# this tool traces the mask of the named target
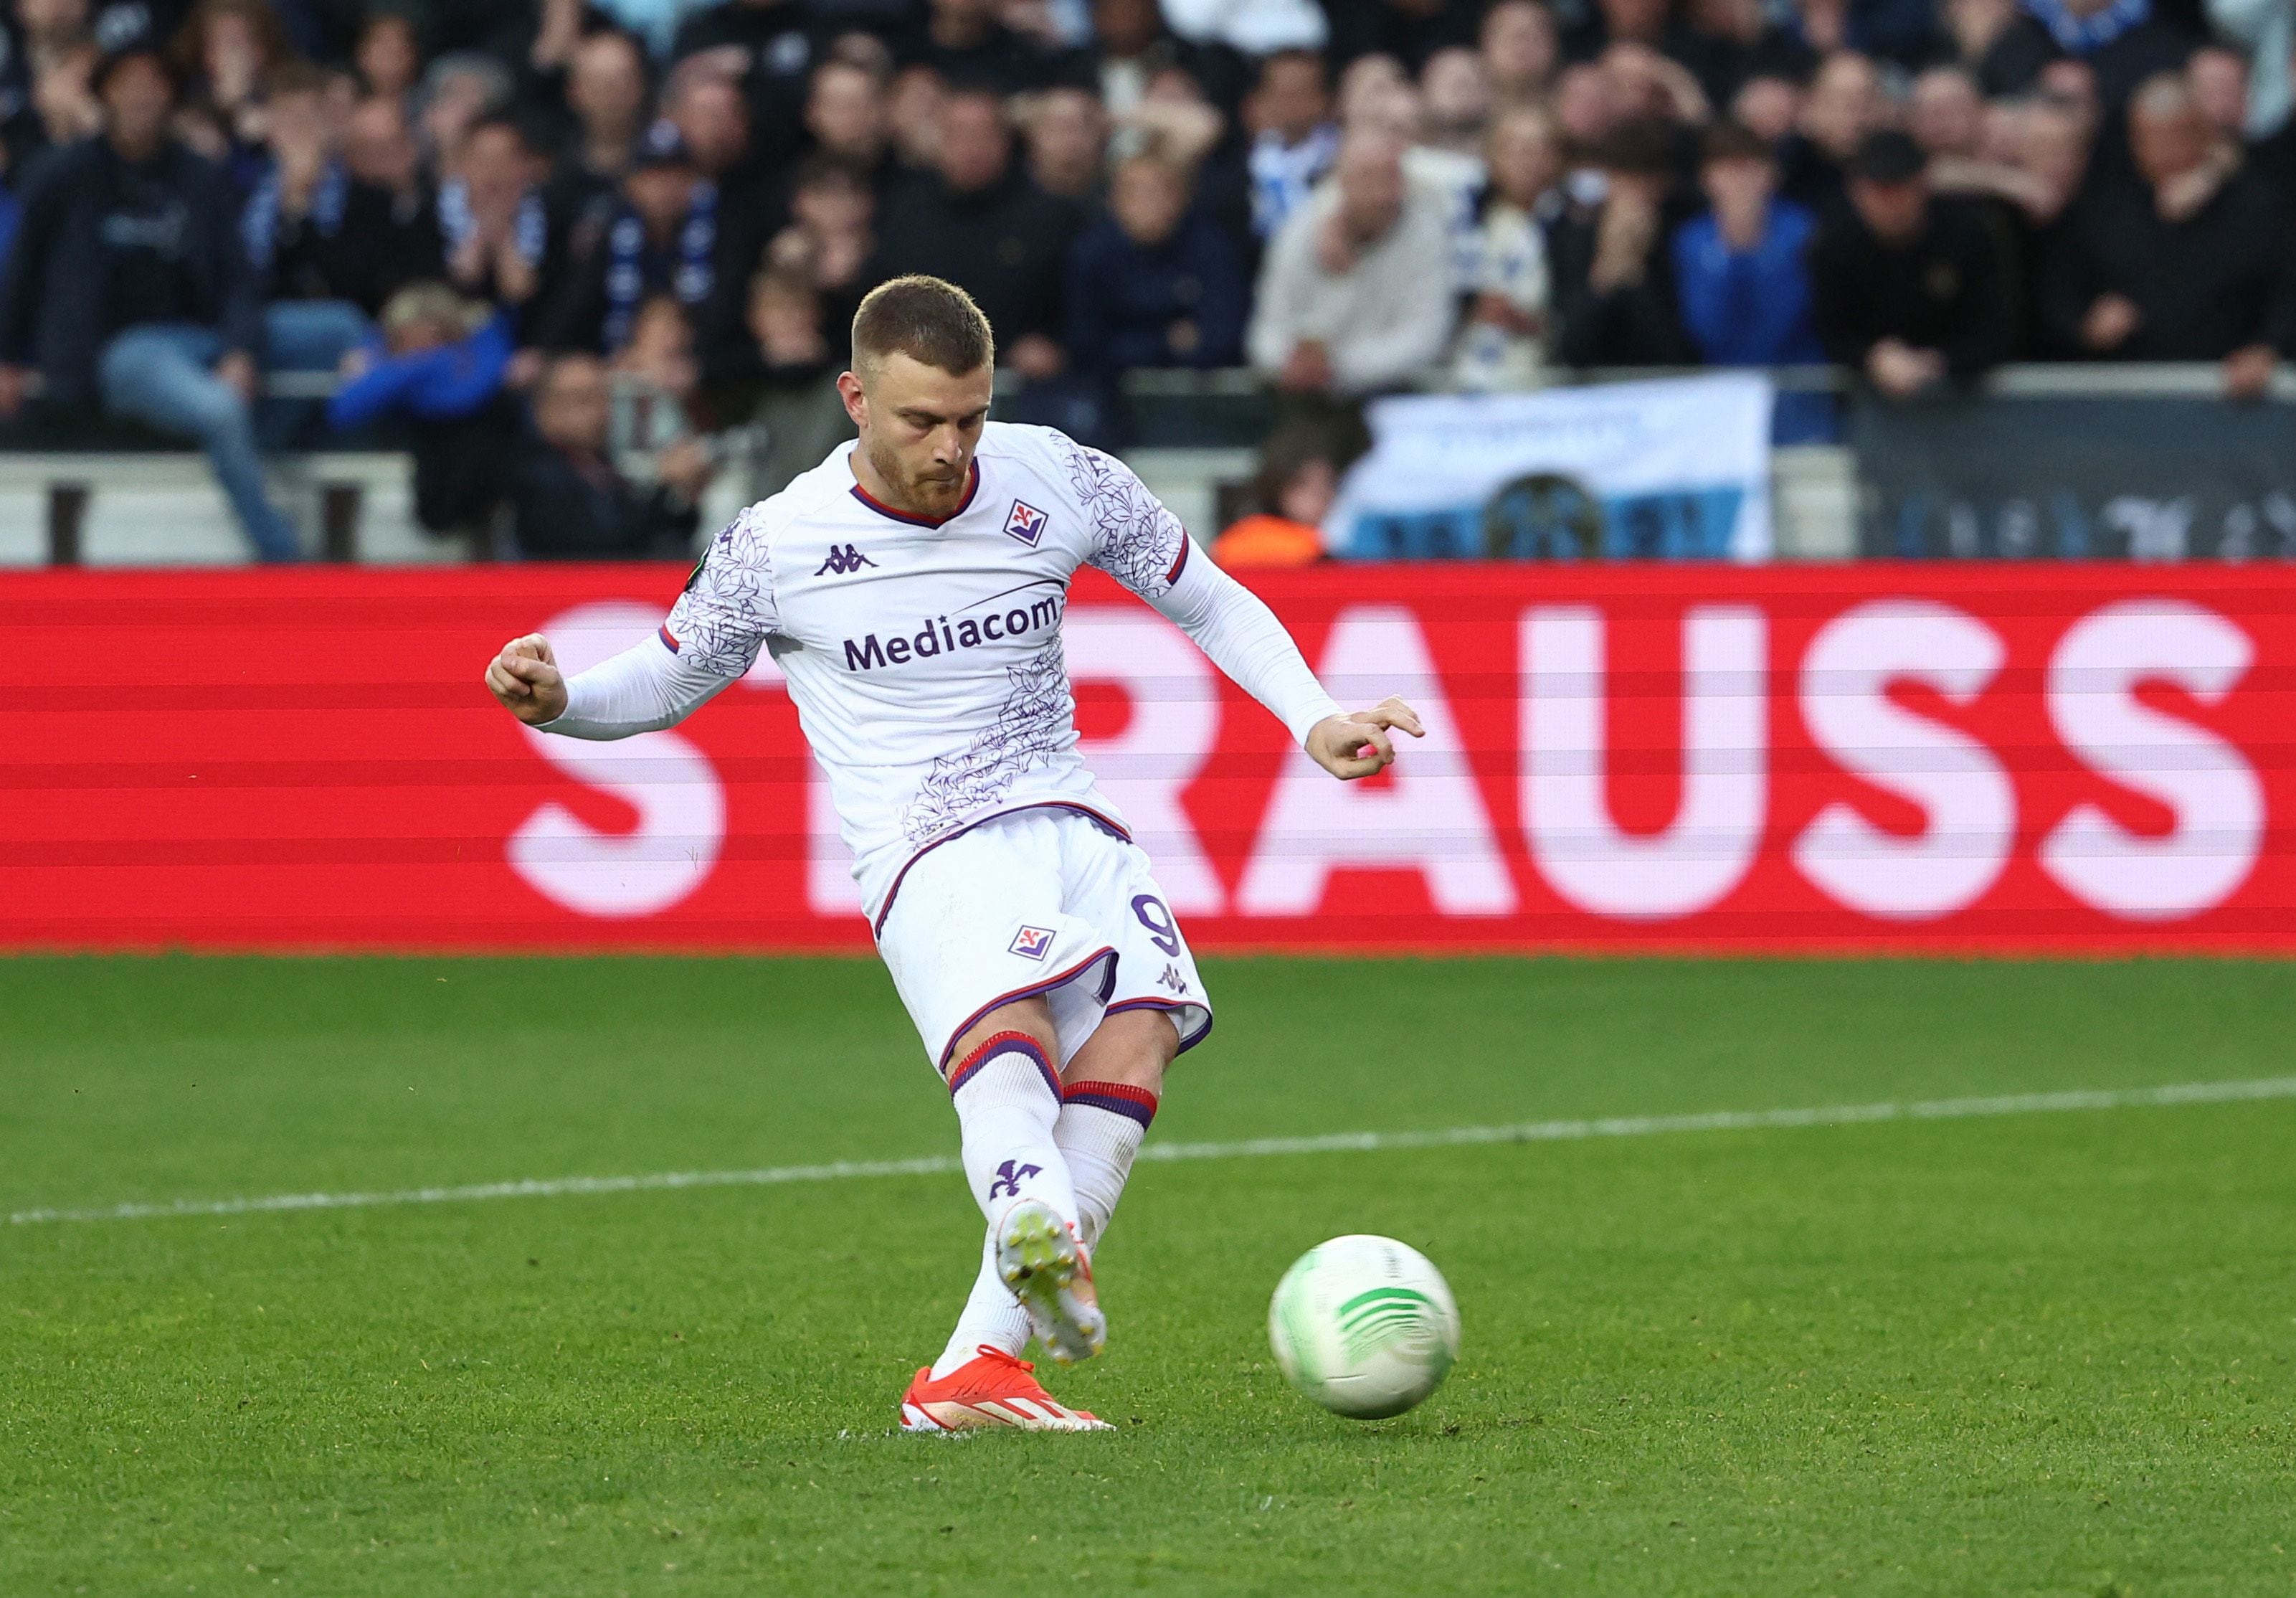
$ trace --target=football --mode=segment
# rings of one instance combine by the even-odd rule
[[[1443,1277],[1426,1257],[1400,1241],[1377,1235],[1349,1235],[1332,1239],[1307,1252],[1287,1271],[1275,1291],[1269,1312],[1269,1336],[1277,1362],[1291,1383],[1311,1400],[1344,1417],[1373,1421],[1401,1414],[1425,1400],[1444,1380],[1460,1351],[1460,1322],[1454,1299]]]

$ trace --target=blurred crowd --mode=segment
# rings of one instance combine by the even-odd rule
[[[98,414],[201,443],[257,550],[290,558],[296,533],[265,498],[261,449],[336,431],[407,439],[421,520],[439,531],[496,528],[506,549],[534,556],[665,553],[686,547],[701,493],[722,473],[767,493],[847,434],[832,385],[853,307],[887,276],[928,270],[963,284],[990,316],[1007,378],[1000,412],[1120,445],[1128,369],[1251,366],[1288,399],[1255,532],[1279,544],[1326,498],[1333,452],[1309,424],[1372,394],[1408,387],[1522,388],[1553,367],[1841,365],[1884,395],[1906,398],[2015,358],[2216,361],[2234,398],[2260,392],[2296,331],[2287,230],[2296,199],[2295,0],[11,0],[0,34],[0,416]],[[1789,395],[1777,412],[1781,441],[1827,437],[1831,408]]]

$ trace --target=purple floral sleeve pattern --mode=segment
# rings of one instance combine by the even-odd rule
[[[700,561],[664,627],[665,638],[685,659],[725,678],[738,678],[751,668],[766,638],[777,624],[770,554],[759,507],[752,506],[718,532]]]
[[[1159,597],[1172,588],[1185,562],[1188,536],[1178,518],[1157,500],[1131,469],[1103,453],[1054,434],[1072,489],[1090,520],[1095,548],[1086,560],[1144,597]]]

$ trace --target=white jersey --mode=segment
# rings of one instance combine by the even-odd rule
[[[718,532],[654,641],[570,680],[569,711],[545,730],[605,738],[669,724],[748,671],[764,647],[784,675],[808,737],[825,772],[872,924],[880,927],[905,869],[920,853],[992,816],[1045,804],[1082,810],[1121,834],[1125,823],[1080,760],[1060,630],[1070,579],[1080,565],[1099,567],[1185,629],[1223,669],[1282,719],[1296,740],[1336,709],[1267,608],[1193,548],[1182,525],[1123,464],[1048,428],[988,422],[958,510],[937,523],[876,503],[854,477],[850,443]]]

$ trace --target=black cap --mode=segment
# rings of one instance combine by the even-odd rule
[[[632,170],[642,170],[666,168],[693,168],[694,162],[688,147],[674,124],[663,119],[653,124],[639,141],[632,158]]]
[[[1849,176],[1857,180],[1884,185],[1903,185],[1921,177],[1927,169],[1927,157],[1913,138],[1902,131],[1889,129],[1868,134],[1860,143],[1848,167]]]

